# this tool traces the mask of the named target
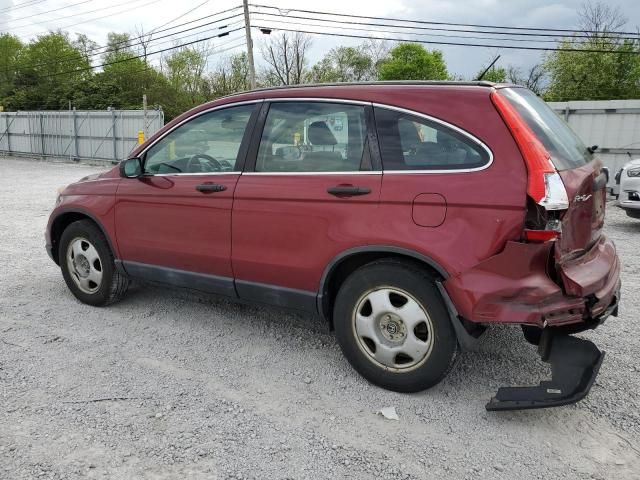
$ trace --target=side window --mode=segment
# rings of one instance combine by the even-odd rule
[[[220,172],[233,171],[235,166],[244,134],[255,105],[243,105],[213,111],[199,116],[178,127],[155,144],[146,152],[144,168],[146,174],[215,173]]]
[[[317,172],[356,171],[370,168],[364,107],[339,103],[311,102],[275,102],[270,105],[259,148],[255,170],[259,172]]]
[[[384,108],[375,108],[376,123],[380,144],[383,167],[386,170],[448,170],[477,168],[487,164],[490,159],[488,152],[470,138],[455,130],[423,118]]]

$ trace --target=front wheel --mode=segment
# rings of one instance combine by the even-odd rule
[[[350,275],[339,290],[334,307],[334,323],[338,342],[345,356],[355,370],[372,383],[387,389],[400,392],[415,392],[429,388],[444,378],[453,365],[458,349],[456,336],[445,305],[432,277],[417,265],[392,259],[386,259],[367,264]]]
[[[100,229],[89,220],[81,220],[71,224],[64,230],[59,243],[59,257],[61,270],[65,281],[74,296],[84,303],[95,306],[101,306],[118,301],[128,289],[129,279],[115,268],[114,258],[107,241]]]

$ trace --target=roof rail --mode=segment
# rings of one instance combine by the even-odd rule
[[[394,80],[390,81],[375,81],[353,82],[317,83],[313,83],[290,85],[259,88],[234,93],[221,98],[232,97],[238,95],[257,92],[282,90],[303,88],[316,87],[339,87],[362,86],[391,85],[408,85],[443,86],[465,86],[494,87],[499,84],[488,81],[438,81],[416,80]]]

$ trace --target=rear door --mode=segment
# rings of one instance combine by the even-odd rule
[[[336,101],[276,100],[264,105],[248,162],[254,163],[241,176],[235,192],[232,229],[233,237],[232,263],[239,297],[275,304],[288,305],[311,311],[316,310],[316,296],[324,268],[336,255],[353,246],[368,243],[376,216],[382,173],[373,164],[369,149],[371,131],[371,108],[368,104]]]

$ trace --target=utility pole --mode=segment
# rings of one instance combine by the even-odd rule
[[[256,84],[255,69],[253,53],[253,45],[251,35],[251,30],[249,14],[248,0],[243,0],[244,15],[245,23],[245,29],[247,49],[249,65],[249,81],[251,89],[256,89]]]
[[[145,141],[148,137],[147,126],[147,95],[143,93],[143,131]]]

